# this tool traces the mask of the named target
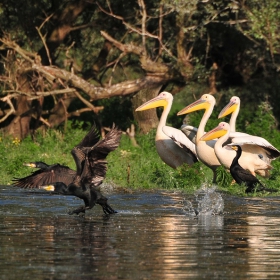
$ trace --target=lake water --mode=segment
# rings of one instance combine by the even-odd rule
[[[195,208],[197,197],[179,192],[157,191],[140,191],[129,193],[115,193],[108,195],[109,203],[119,213],[105,217],[99,205],[86,213],[85,217],[67,215],[68,211],[83,204],[82,200],[72,197],[51,195],[42,191],[32,191],[19,189],[9,186],[0,186],[0,279],[84,279],[108,280],[113,279],[280,279],[280,197],[244,198],[229,196],[221,194],[224,205],[223,211],[216,215],[201,212],[197,216],[185,207],[190,202]]]

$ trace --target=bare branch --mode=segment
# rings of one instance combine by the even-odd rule
[[[121,59],[127,54],[125,53],[121,53],[119,57],[118,57],[114,63],[114,67],[113,67],[111,76],[108,84],[109,84],[110,87],[112,84],[112,78],[115,71],[116,67]]]
[[[46,125],[46,126],[51,127],[50,123],[42,117],[40,117],[39,120]],[[36,119],[38,118],[34,115],[31,116]]]
[[[88,108],[81,108],[83,109],[76,110],[72,112],[70,112],[68,113],[68,117],[79,116],[83,113],[86,112],[92,111],[92,109]],[[98,110],[102,110],[100,108],[102,107],[97,107],[95,107],[100,109]],[[103,105],[102,108],[103,110]]]
[[[51,17],[53,17],[54,13],[53,13],[47,17],[42,23],[38,29],[41,30],[43,26],[44,26],[46,22],[50,20]]]
[[[34,60],[37,56],[36,54],[26,51],[21,48],[14,42],[6,38],[0,38],[0,42],[1,42],[9,48],[13,49],[23,57],[23,58],[32,63],[34,62]]]
[[[144,51],[142,47],[140,47],[130,44],[123,44],[116,40],[107,33],[103,31],[101,31],[101,35],[106,39],[111,42],[119,49],[124,52],[129,53],[134,53],[141,56],[144,55]]]
[[[153,62],[148,58],[143,56],[143,48],[131,44],[127,45],[119,42],[103,31],[101,33],[107,40],[112,42],[117,47],[125,53],[134,53],[142,57],[141,62],[144,69],[149,72],[154,74],[150,74],[145,77],[134,80],[130,80],[107,87],[97,87],[74,74],[65,70],[50,66],[43,66],[30,58],[31,54],[21,49],[16,43],[5,40],[1,40],[5,43],[5,45],[12,48],[26,59],[31,62],[31,68],[25,69],[25,72],[30,71],[36,71],[48,80],[52,85],[56,81],[65,87],[70,83],[75,89],[79,89],[81,90],[90,96],[91,100],[97,100],[114,96],[120,96],[130,94],[136,92],[142,88],[153,85],[161,84],[170,79],[172,75],[169,68],[164,64]],[[66,89],[42,92],[37,91],[36,93],[31,94],[30,98],[35,99],[39,96],[45,96],[53,94],[70,93],[74,93],[74,89],[70,88]],[[30,95],[30,92],[26,93],[17,90],[18,94]],[[35,58],[34,54],[32,58]]]
[[[130,24],[125,21],[123,17],[113,14],[112,10],[110,8],[110,12],[108,12],[105,10],[97,3],[97,4],[101,11],[108,15],[113,17],[122,21],[122,22],[127,28],[136,33],[137,33],[142,36],[147,36],[151,38],[157,39],[163,50],[164,49],[176,62],[177,60],[177,59],[165,46],[159,37],[150,33],[146,30],[143,33],[143,30],[139,30],[135,27],[131,26]],[[101,35],[105,37],[103,34],[101,30]],[[142,50],[145,54],[145,50],[143,49]],[[140,1],[142,0],[138,0]],[[107,34],[106,32],[105,34]]]
[[[25,95],[29,97],[28,100],[33,100],[43,97],[41,96],[46,96],[71,93],[75,93],[76,89],[72,88],[68,88],[64,89],[51,91],[41,92],[38,91],[34,92],[24,92],[12,90],[7,90],[2,92],[10,93],[13,92],[13,94],[9,94],[10,98],[15,98],[21,95]]]
[[[69,72],[64,70],[52,67],[46,66],[41,66],[36,68],[40,73],[42,69],[44,73],[47,72],[63,80],[71,84],[75,87],[83,91],[91,97],[91,100],[97,100],[107,98],[114,96],[118,96],[127,95],[136,92],[142,88],[153,85],[161,84],[170,79],[171,75],[167,72],[159,73],[134,80],[122,82],[112,86],[108,87],[98,87],[94,85],[89,83],[80,77]]]
[[[10,106],[10,110],[9,111],[5,116],[0,119],[0,123],[5,121],[8,117],[16,112],[14,107],[11,101],[11,97],[8,95],[0,99],[1,101],[5,102]]]
[[[75,90],[75,94],[85,105],[96,113],[96,109],[95,106],[94,106],[88,101],[84,98],[76,91]]]
[[[162,47],[161,47],[163,45],[162,42],[162,36],[163,32],[162,28],[163,16],[162,18],[163,9],[162,5],[160,5],[159,12],[159,30],[158,39],[159,41],[161,46],[160,47],[159,46],[158,55],[160,56],[162,52]]]
[[[49,21],[49,19],[54,15],[52,14],[46,18],[40,26],[39,29],[37,26],[36,28],[45,48],[48,58],[50,66],[51,64],[52,66],[52,62],[49,50],[47,46],[45,38],[47,36],[43,36],[41,32],[42,27],[44,26],[47,21]]]
[[[144,51],[144,55],[146,56],[147,55],[146,48],[146,39],[145,34],[147,33],[146,30],[146,20],[147,16],[145,4],[143,0],[138,0],[138,4],[140,8],[140,12],[142,16],[142,47]]]
[[[37,30],[40,37],[46,50],[47,56],[48,56],[49,64],[52,65],[52,61],[50,55],[49,50],[46,43],[45,38],[41,33],[39,28],[36,27],[36,31]]]

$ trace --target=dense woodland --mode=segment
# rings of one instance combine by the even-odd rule
[[[155,109],[135,114],[134,109],[163,90],[176,94],[183,93],[185,106],[204,93],[212,93],[216,98],[221,109],[233,94],[241,98],[244,115],[238,120],[245,124],[252,121],[259,104],[265,104],[263,113],[268,113],[273,119],[273,128],[277,128],[280,117],[279,101],[280,39],[280,2],[276,0],[203,0],[199,1],[171,0],[106,1],[82,0],[71,1],[61,0],[54,1],[40,0],[2,0],[0,4],[0,107],[0,127],[3,133],[21,139],[41,128],[66,127],[66,120],[95,122],[102,126],[109,126],[114,122],[125,131],[134,122],[141,131],[146,132],[157,125],[157,115]]]

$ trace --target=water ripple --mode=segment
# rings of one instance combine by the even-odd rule
[[[20,190],[9,187],[0,187],[0,263],[1,279],[96,279],[100,280],[121,279],[278,279],[280,275],[279,269],[280,249],[280,232],[279,197],[251,198],[240,198],[221,194],[214,188],[203,188],[194,195],[187,195],[181,192],[154,191],[146,192],[141,191],[128,194],[108,194],[110,204],[120,213],[108,217],[103,214],[101,207],[96,206],[83,217],[77,216],[69,216],[66,212],[82,204],[81,200],[71,197],[50,195],[43,192]]]

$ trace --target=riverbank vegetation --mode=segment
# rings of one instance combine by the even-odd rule
[[[105,182],[128,190],[145,189],[165,189],[172,190],[179,189],[189,193],[193,193],[203,185],[211,186],[212,174],[211,170],[199,162],[191,166],[185,165],[175,170],[163,163],[156,152],[154,139],[155,135],[155,129],[145,135],[137,133],[135,139],[137,146],[125,132],[123,135],[119,148],[108,156],[108,171]],[[39,161],[43,161],[49,164],[58,163],[65,165],[75,169],[75,164],[70,152],[73,147],[82,139],[90,127],[90,123],[74,123],[69,121],[66,130],[61,131],[52,129],[48,130],[44,133],[37,131],[35,138],[27,137],[22,140],[10,137],[2,137],[0,144],[0,164],[1,168],[0,173],[1,179],[0,184],[12,184],[12,178],[27,176],[32,171],[29,167],[23,166],[23,162]],[[245,195],[245,188],[236,184],[232,184],[232,176],[220,166],[218,174],[218,189],[229,194],[240,195]],[[279,185],[280,177],[280,164],[279,159],[272,162],[273,168],[270,178],[258,178],[267,188],[280,189]],[[265,117],[258,124],[258,128],[262,130],[272,144],[279,147],[280,141],[280,136],[269,131]],[[194,123],[199,120],[199,115],[194,114],[191,118]],[[212,119],[213,126],[220,120]],[[267,195],[267,193],[256,193],[251,195]]]

